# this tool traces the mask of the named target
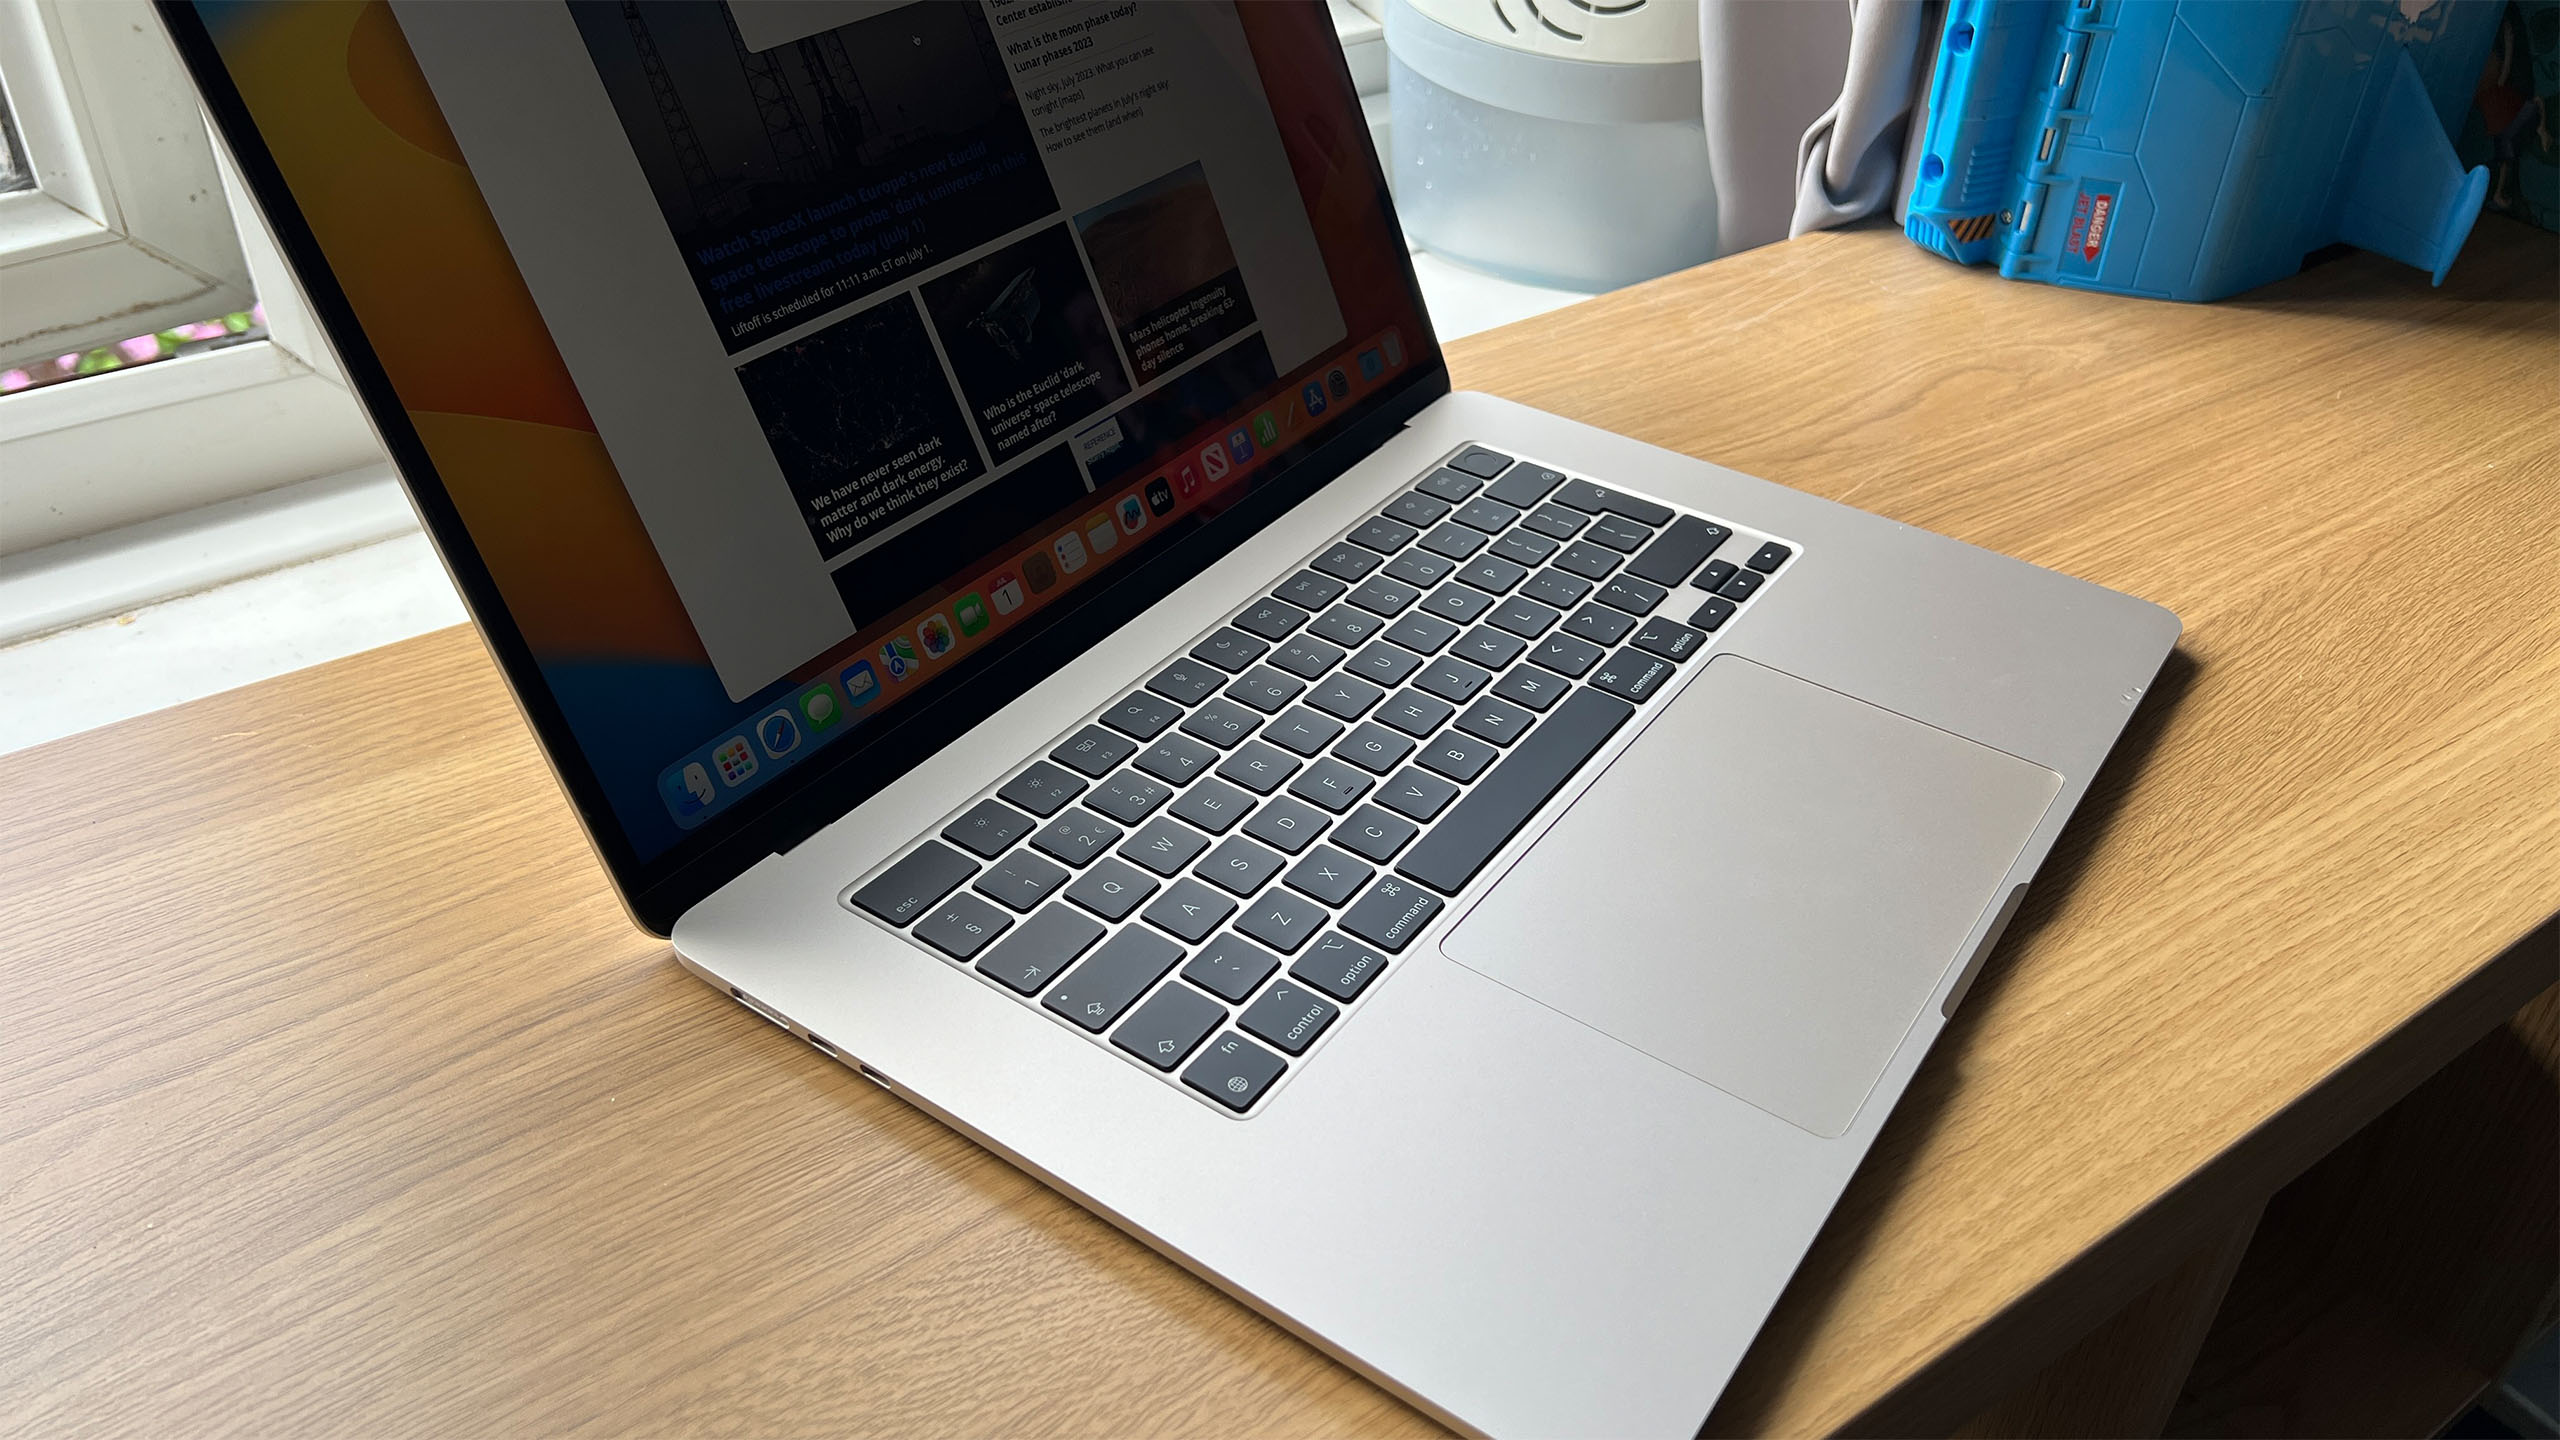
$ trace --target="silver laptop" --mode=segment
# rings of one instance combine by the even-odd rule
[[[1322,6],[813,0],[463,6],[397,0],[384,8],[168,4],[179,45],[630,912],[715,990],[953,1126],[1437,1417],[1484,1434],[1694,1434],[2179,636],[2157,605],[1450,384]]]

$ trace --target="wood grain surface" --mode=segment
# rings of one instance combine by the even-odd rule
[[[6,757],[0,840],[0,1428],[39,1434],[1405,1434],[1425,1419],[1037,1184],[701,986],[625,920],[475,640],[454,630]],[[2486,217],[2447,284],[2362,255],[2211,308],[2147,304],[2009,283],[1927,257],[1889,230],[1810,236],[1455,345],[1458,380],[2127,590],[2180,612],[2187,639],[1716,1412],[1712,1431],[1947,1430],[2038,1370],[2553,981],[2560,856],[2560,343],[2553,237]]]

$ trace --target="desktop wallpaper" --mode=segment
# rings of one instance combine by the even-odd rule
[[[661,789],[671,762],[811,690],[897,635],[917,612],[871,626],[742,703],[728,699],[388,5],[209,0],[198,5],[212,39],[593,769],[639,861],[662,857],[686,837]],[[1427,351],[1429,342],[1400,265],[1401,241],[1375,199],[1354,112],[1346,115],[1330,78],[1340,63],[1322,7],[1243,5],[1239,13],[1355,345],[1397,326]],[[1131,483],[1154,473],[1171,448],[1159,446],[1139,466],[1115,456]],[[957,595],[974,577],[961,574],[927,600]]]

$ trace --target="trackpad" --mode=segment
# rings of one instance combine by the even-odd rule
[[[1718,655],[1442,943],[1450,958],[1818,1136],[1843,1134],[2061,786],[2055,772],[1736,655]]]

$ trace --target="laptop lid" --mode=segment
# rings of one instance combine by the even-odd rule
[[[1029,0],[539,0],[503,5],[162,0],[163,17],[472,611],[631,913],[655,932],[738,872],[840,815],[1162,597],[1365,454],[1449,386],[1329,16],[1321,3],[1140,5]]]

